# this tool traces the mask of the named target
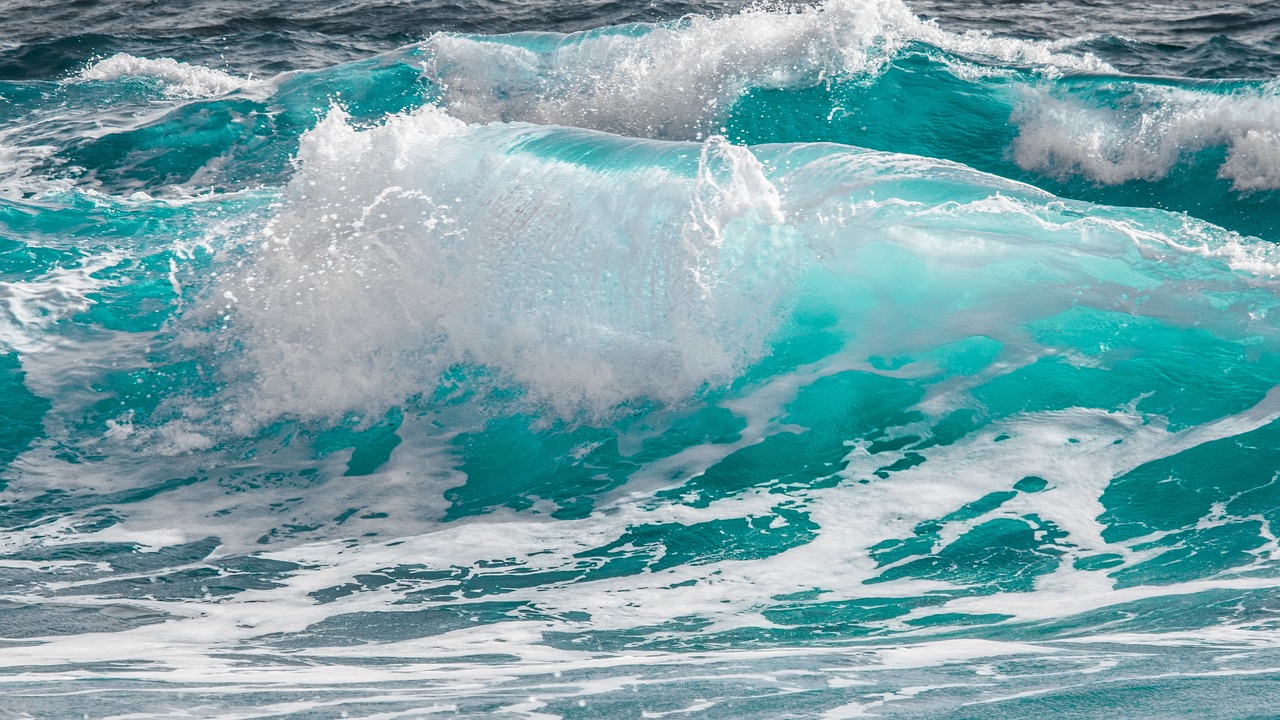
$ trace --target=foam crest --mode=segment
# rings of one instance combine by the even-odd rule
[[[864,77],[878,72],[908,43],[921,42],[969,58],[1004,65],[1031,66],[1050,71],[1106,69],[1093,57],[1060,53],[1053,44],[993,37],[984,33],[952,34],[914,16],[900,0],[830,0],[815,7],[751,9],[720,19],[694,15],[674,24],[649,26],[639,25],[560,36],[545,34],[514,35],[501,38],[437,34],[423,44],[429,56],[425,72],[443,88],[443,100],[453,114],[472,121],[513,120],[583,126],[636,136],[682,139],[698,138],[714,133],[734,102],[751,88],[804,88],[837,78]]]
[[[1125,81],[1106,84],[1086,93],[1030,92],[1013,118],[1020,131],[1013,145],[1013,158],[1020,168],[1063,179],[1077,176],[1108,185],[1138,180],[1153,181],[1163,179],[1179,166],[1196,162],[1198,154],[1214,149],[1222,153],[1217,176],[1231,181],[1233,189],[1244,192],[1280,189],[1280,87],[1274,82],[1224,93],[1197,91],[1171,86],[1143,84]]]
[[[525,388],[531,400],[563,416],[600,414],[629,399],[676,401],[727,379],[758,355],[800,258],[794,240],[782,227],[778,196],[749,151],[714,138],[703,145],[651,145],[570,131],[517,126],[470,127],[430,107],[363,130],[337,109],[301,140],[297,174],[241,272],[217,290],[240,330],[247,372],[255,378],[254,409],[269,414],[334,415],[434,391],[444,371],[455,365],[479,366]]]
[[[203,98],[220,96],[255,84],[252,79],[241,78],[215,69],[181,62],[171,58],[143,58],[124,53],[118,53],[94,63],[70,78],[70,82],[106,82],[135,77],[153,78],[165,83],[165,95],[178,98]]]

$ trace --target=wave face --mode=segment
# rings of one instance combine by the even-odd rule
[[[367,3],[364,26],[345,3],[297,9],[192,5],[171,18],[141,16],[131,37],[103,15],[97,51],[46,77],[11,65],[86,41],[21,29],[0,58],[0,486],[0,713],[17,717],[414,717],[431,715],[565,717],[1251,717],[1276,707],[1280,406],[1278,70],[1257,34],[1269,9],[1196,6],[1124,41],[1070,13],[1057,25],[1036,8],[909,8],[893,0],[833,0],[805,7],[685,8],[467,6],[473,26],[455,24],[458,8]],[[166,44],[200,33],[244,39],[247,54],[220,63]],[[1216,42],[1242,77],[1177,69],[1204,42]]]

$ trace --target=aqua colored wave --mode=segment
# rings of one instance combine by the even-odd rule
[[[256,79],[172,59],[111,55],[61,78],[0,84],[0,196],[0,578],[0,682],[49,695],[58,714],[94,709],[64,683],[88,677],[117,715],[160,707],[142,686],[221,712],[270,705],[284,714],[314,711],[317,684],[356,714],[549,710],[567,717],[618,716],[636,708],[717,716],[1062,712],[1077,717],[1204,708],[1215,718],[1241,715],[1222,695],[1270,698],[1277,560],[1275,479],[1280,413],[1273,155],[1273,83],[1128,77],[1067,45],[947,33],[888,0],[611,27],[579,34],[443,35],[362,61]],[[26,712],[22,695],[0,693],[0,708]]]
[[[955,518],[1006,517],[969,540],[987,548],[983,532],[1028,533],[1042,539],[970,578],[929,540],[923,566],[905,562],[913,542],[878,537],[864,546],[894,570],[865,576],[866,583],[922,576],[985,592],[1030,591],[1035,576],[1099,555],[1118,559],[1098,566],[1114,577],[1141,576],[1145,554],[1076,527],[1044,505],[1011,519],[995,511],[1019,491],[1124,477],[1144,464],[1267,426],[1276,361],[1270,247],[1165,212],[1084,205],[943,161],[822,144],[734,146],[716,138],[699,144],[636,140],[584,131],[521,125],[467,126],[430,107],[363,129],[337,110],[303,137],[288,187],[236,200],[136,201],[70,213],[12,203],[6,232],[30,238],[8,284],[7,342],[20,352],[27,404],[55,433],[28,431],[14,443],[30,447],[16,469],[172,453],[223,458],[195,475],[194,485],[264,483],[274,452],[292,456],[286,477],[307,478],[305,466],[346,448],[348,476],[383,471],[405,444],[441,448],[465,482],[445,493],[448,517],[541,506],[554,517],[583,517],[620,488],[666,465],[666,480],[654,502],[699,508],[765,490],[803,527],[813,492],[893,481],[891,493],[904,492],[910,476],[929,487],[974,462],[985,480],[960,483],[915,533],[925,539]],[[16,221],[37,215],[56,230],[92,226],[104,249],[37,253],[33,235]],[[32,495],[43,519],[109,500]],[[144,461],[135,483],[186,492]],[[731,551],[761,557],[815,541],[815,527],[774,548]],[[1084,442],[1091,480],[1061,473]],[[330,532],[314,518],[254,533]],[[186,247],[151,243],[165,224],[188,238]],[[105,241],[102,218],[118,217],[119,241]],[[229,455],[246,457],[232,475],[216,469]],[[74,351],[49,352],[62,337],[77,338]],[[422,422],[451,428],[440,438]]]

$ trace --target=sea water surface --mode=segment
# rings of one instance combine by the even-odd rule
[[[1270,2],[837,0],[809,3],[439,0],[0,0],[0,716],[19,718],[406,718],[430,716],[544,718],[1268,718],[1280,711],[1280,247],[1280,6]]]

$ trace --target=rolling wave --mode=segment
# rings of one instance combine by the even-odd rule
[[[1025,40],[947,31],[889,0],[830,0],[820,5],[614,26],[576,33],[440,34],[358,61],[255,77],[172,59],[113,54],[57,79],[0,82],[0,213],[0,578],[0,711],[27,714],[36,695],[51,715],[171,712],[209,717],[434,714],[608,717],[627,715],[903,717],[1186,712],[1233,718],[1276,696],[1274,624],[1280,352],[1277,306],[1275,81],[1207,80],[1127,76],[1070,41]]]

